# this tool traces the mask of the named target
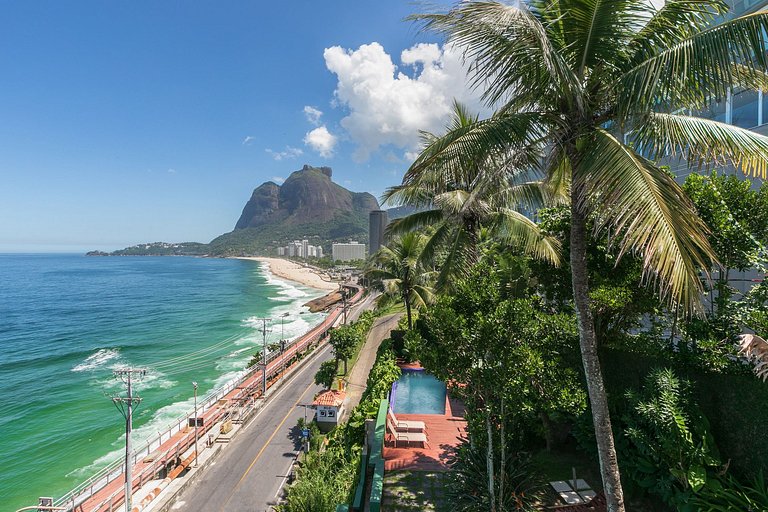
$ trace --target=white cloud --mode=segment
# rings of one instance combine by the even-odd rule
[[[249,135],[244,138],[242,142],[242,145],[250,145],[255,139],[255,137]]]
[[[379,43],[373,42],[351,51],[337,46],[325,49],[324,56],[327,68],[338,76],[334,102],[348,110],[348,115],[341,120],[341,124],[356,145],[355,158],[362,162],[382,146],[390,144],[403,150],[409,159],[419,146],[419,130],[441,133],[450,117],[454,98],[468,105],[473,111],[481,112],[479,94],[470,90],[459,51],[450,46],[441,47],[436,44],[418,44],[403,51],[400,57],[402,64],[413,68],[413,77],[399,71],[391,57]]]
[[[285,178],[284,178],[277,176],[273,176],[270,180],[278,184],[281,184],[285,182]]]
[[[267,148],[265,151],[272,156],[274,160],[279,161],[286,159],[293,159],[303,154],[303,149],[297,148],[290,146],[286,146],[285,150],[281,151],[275,151],[271,149]]]
[[[322,157],[327,158],[333,155],[333,151],[337,142],[337,137],[329,132],[325,125],[319,127],[312,130],[305,135],[303,142],[319,153]]]
[[[323,112],[316,108],[311,106],[304,106],[304,113],[308,121],[315,126],[319,126],[321,117]]]
[[[177,171],[175,169],[171,168],[169,168],[168,170],[167,168],[167,173],[172,174],[177,174]]]

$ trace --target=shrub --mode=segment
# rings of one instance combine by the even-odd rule
[[[639,392],[630,391],[625,394],[629,405],[629,413],[624,416],[626,444],[622,463],[625,471],[639,486],[659,496],[672,506],[682,507],[696,493],[709,483],[715,484],[715,471],[721,463],[705,416],[689,397],[689,382],[677,378],[672,369],[659,369],[651,373],[646,380],[646,386]]]

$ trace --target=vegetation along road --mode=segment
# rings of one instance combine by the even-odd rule
[[[314,375],[322,362],[331,358],[331,346],[324,346],[314,360],[300,370],[287,384],[268,400],[266,405],[243,431],[227,447],[197,483],[180,496],[171,510],[183,512],[216,512],[231,510],[266,511],[275,503],[300,446],[297,420],[304,417],[304,408],[299,405],[310,403],[321,387],[313,383]]]

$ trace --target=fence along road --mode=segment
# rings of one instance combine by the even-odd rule
[[[133,454],[133,466],[131,488],[134,493],[146,483],[155,479],[160,472],[164,470],[194,444],[194,430],[184,432],[188,418],[194,413],[190,411],[162,433]],[[111,512],[118,509],[124,502],[124,460],[118,459],[95,475],[55,501],[54,505],[70,512]],[[256,367],[251,371],[220,389],[211,392],[198,402],[198,416],[203,417],[203,427],[198,428],[198,437],[203,438],[214,425],[231,417],[234,405],[236,411],[247,412],[261,395],[261,369]],[[275,377],[281,373],[284,360],[290,360],[297,355],[304,354],[308,348],[323,341],[327,332],[342,316],[342,306],[337,306],[322,322],[291,342],[282,354],[277,352],[268,356],[266,373],[271,385]],[[344,285],[357,291],[347,302],[348,307],[357,303],[363,295],[363,289],[354,285]]]

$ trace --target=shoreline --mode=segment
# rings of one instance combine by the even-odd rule
[[[292,261],[280,258],[262,257],[236,257],[236,259],[255,261],[267,264],[269,271],[277,277],[285,279],[326,292],[335,291],[339,289],[339,283],[324,280],[318,272],[314,270],[300,265]]]

